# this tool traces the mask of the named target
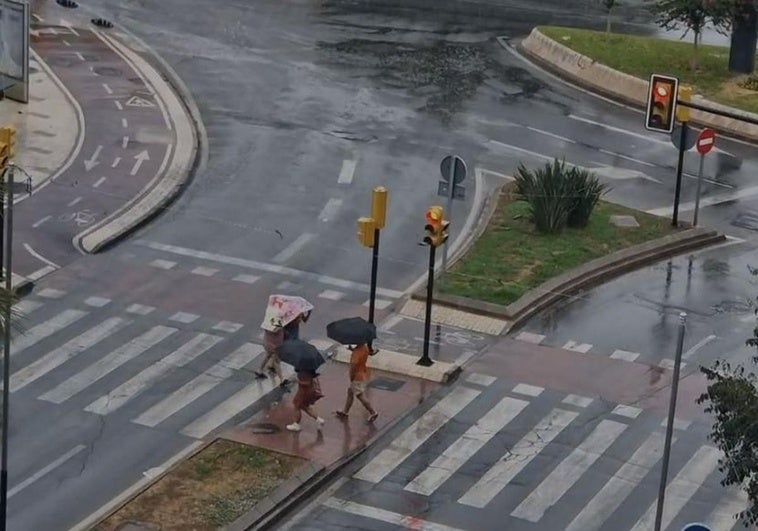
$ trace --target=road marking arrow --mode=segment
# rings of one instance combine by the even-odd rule
[[[98,145],[94,153],[90,159],[84,161],[85,168],[88,173],[92,169],[100,163],[97,160],[101,151],[102,151],[103,147],[102,145]]]
[[[143,150],[143,151],[139,153],[134,157],[136,161],[130,173],[132,175],[136,175],[140,168],[143,162],[150,159],[149,154],[147,150]]]

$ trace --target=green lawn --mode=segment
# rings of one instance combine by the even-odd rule
[[[512,201],[510,193],[503,193],[496,211],[484,232],[471,249],[446,276],[440,292],[506,305],[515,301],[526,292],[549,279],[591,260],[621,249],[669,234],[674,230],[669,219],[654,216],[610,203],[601,201],[593,212],[589,225],[583,229],[565,229],[561,234],[545,235],[537,233],[528,217],[528,205],[522,201]],[[634,228],[620,228],[610,224],[609,215],[634,215],[641,226]]]
[[[546,26],[538,28],[545,35],[578,52],[610,67],[646,80],[653,73],[673,75],[679,78],[681,82],[693,86],[696,94],[700,94],[714,101],[752,112],[758,112],[758,92],[740,87],[736,82],[744,80],[744,76],[734,76],[727,71],[729,51],[726,47],[700,45],[699,54],[699,70],[693,71],[690,66],[694,48],[690,37],[682,41],[676,41],[618,34],[611,34],[610,38],[603,32],[571,28]]]

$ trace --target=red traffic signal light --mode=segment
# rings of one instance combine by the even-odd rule
[[[444,220],[444,209],[440,206],[432,206],[427,209],[426,214],[426,223],[425,228],[426,234],[424,239],[424,243],[431,246],[438,247],[444,243],[448,237],[448,232],[449,221]]]
[[[653,74],[650,79],[645,125],[648,130],[670,133],[674,128],[676,105],[679,82],[677,78]]]

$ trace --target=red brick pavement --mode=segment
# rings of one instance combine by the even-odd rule
[[[325,466],[329,466],[358,448],[369,444],[387,427],[404,414],[425,400],[440,385],[426,381],[374,371],[371,378],[389,378],[406,382],[397,391],[389,391],[370,387],[367,394],[380,416],[372,425],[366,421],[367,414],[362,405],[356,400],[352,407],[347,422],[336,418],[332,413],[343,407],[348,383],[348,368],[346,364],[329,362],[321,372],[320,380],[324,397],[315,404],[314,410],[326,420],[322,433],[318,433],[315,421],[303,413],[302,431],[298,433],[288,432],[284,427],[293,421],[294,409],[291,402],[295,392],[286,395],[286,401],[276,404],[223,435],[225,438],[317,461]],[[261,423],[274,424],[279,431],[272,433],[256,433],[254,426]]]
[[[664,412],[668,411],[673,370],[659,367],[529,343],[508,338],[504,338],[487,351],[485,355],[466,367],[466,370],[483,373],[554,390],[592,397],[600,397],[604,400]],[[677,417],[693,419],[703,414],[703,407],[694,402],[706,388],[706,381],[703,375],[692,366],[688,366],[680,379],[677,406]]]

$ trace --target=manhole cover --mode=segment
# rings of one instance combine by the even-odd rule
[[[281,428],[275,424],[271,423],[258,423],[249,425],[249,429],[256,434],[272,434],[280,432]]]
[[[112,67],[95,67],[93,70],[96,74],[105,76],[116,77],[122,76],[122,73],[120,69]]]
[[[377,378],[372,380],[368,387],[394,392],[401,388],[405,383],[405,381],[388,378]]]

